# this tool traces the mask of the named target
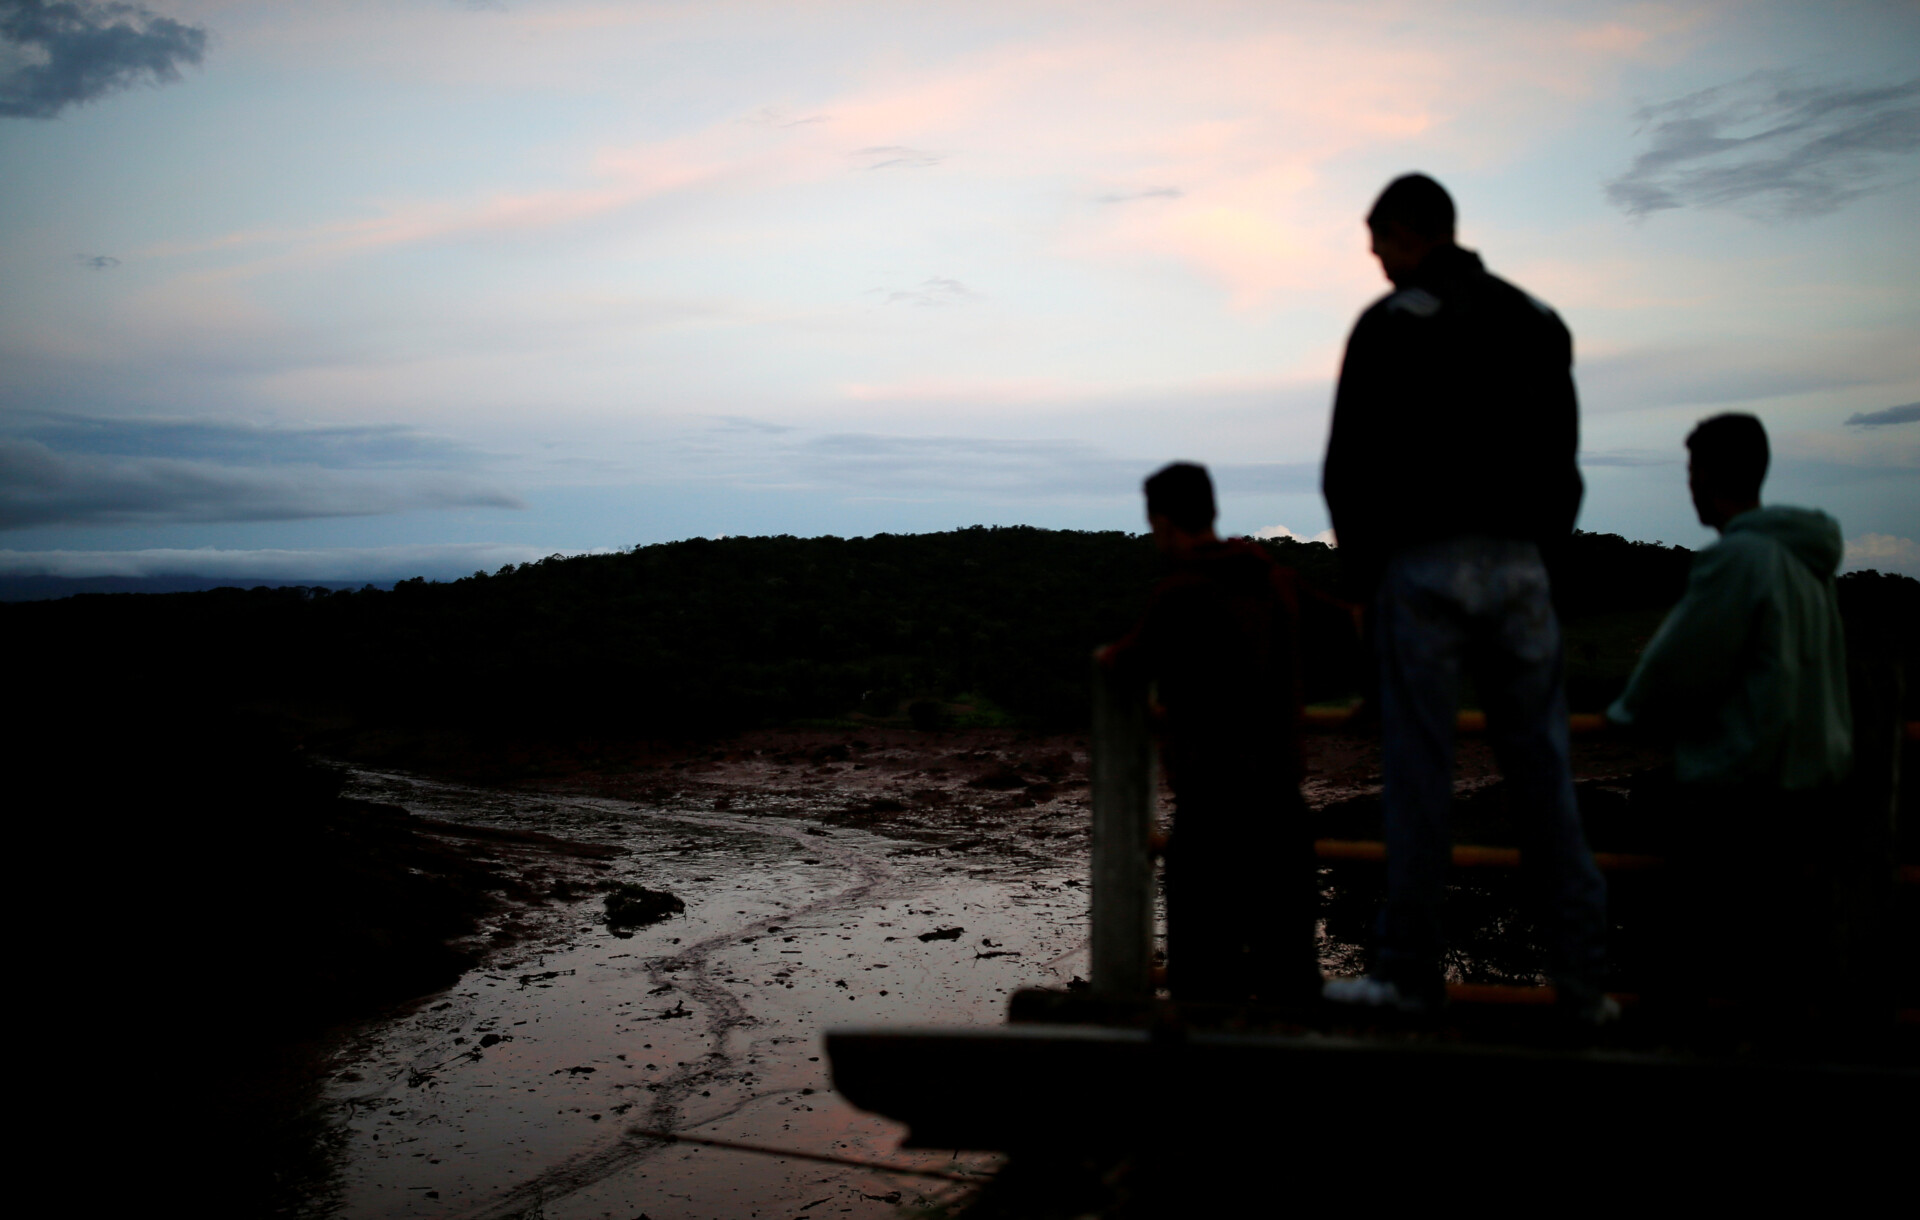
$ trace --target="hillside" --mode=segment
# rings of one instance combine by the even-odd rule
[[[1084,722],[1088,651],[1123,632],[1137,615],[1159,565],[1148,539],[1126,534],[977,527],[943,533],[862,538],[746,537],[645,546],[614,554],[552,558],[446,583],[403,581],[390,590],[289,587],[149,595],[94,595],[0,606],[10,639],[36,642],[25,664],[46,683],[82,683],[103,696],[325,706],[364,721],[525,734],[632,733],[681,737],[813,719],[857,718],[926,725],[948,721],[1066,727]],[[1690,552],[1606,535],[1577,534],[1555,562],[1575,707],[1595,711],[1617,691],[1639,649],[1684,586]],[[1841,580],[1851,631],[1872,654],[1910,653],[1920,613],[1920,581],[1865,572]],[[1360,689],[1362,669],[1348,619],[1331,600],[1311,599],[1302,639],[1310,702],[1343,699]],[[1265,544],[1309,585],[1336,599],[1343,593],[1336,553],[1324,545],[1285,540]]]

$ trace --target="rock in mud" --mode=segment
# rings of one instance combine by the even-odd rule
[[[609,927],[635,927],[648,925],[684,912],[685,904],[683,900],[667,891],[650,889],[633,883],[620,883],[604,899]]]

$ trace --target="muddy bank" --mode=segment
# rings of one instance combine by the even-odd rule
[[[900,1129],[837,1100],[820,1061],[819,1035],[830,1026],[869,1023],[998,1023],[1020,987],[1068,987],[1085,973],[1087,758],[1084,738],[990,730],[932,734],[866,728],[755,733],[681,752],[600,749],[561,768],[551,756],[513,782],[480,784],[404,771],[357,767],[354,794],[450,824],[537,832],[620,849],[604,879],[679,895],[686,909],[645,927],[619,927],[594,893],[556,904],[555,940],[506,945],[414,1013],[377,1023],[335,1058],[327,1089],[338,1172],[325,1205],[343,1215],[743,1216],[822,1211],[880,1218],[952,1190],[884,1173],[662,1144],[644,1133],[668,1130],[826,1154],[945,1165],[952,1157],[899,1150]],[[1361,739],[1313,739],[1308,794],[1328,824],[1362,835],[1369,807],[1377,819],[1378,751]],[[1329,891],[1325,967],[1344,970],[1360,963],[1373,900],[1351,869]],[[1492,928],[1486,958],[1463,954],[1458,968],[1465,979],[1529,978],[1525,944],[1512,955],[1512,924]],[[1648,761],[1632,749],[1604,743],[1581,763],[1593,792]],[[1467,812],[1498,803],[1485,752],[1469,742],[1462,766]],[[1484,902],[1511,904],[1514,894],[1488,892]]]
[[[925,1181],[698,1149],[666,1148],[632,1131],[664,1128],[878,1159],[895,1157],[899,1131],[832,1098],[816,1041],[828,1025],[878,1021],[999,1022],[1012,991],[1084,977],[1087,751],[1084,737],[995,730],[926,733],[882,728],[768,731],[695,747],[611,742],[495,751],[447,747],[428,769],[355,768],[348,787],[244,723],[179,717],[97,728],[43,754],[34,851],[59,863],[66,890],[47,893],[48,944],[109,947],[113,968],[63,1000],[77,1062],[120,1065],[127,1045],[167,1074],[155,1100],[181,1119],[145,1145],[206,1213],[415,1214],[618,1214],[750,1216],[763,1204],[879,1217],[938,1195]],[[1306,792],[1317,810],[1358,826],[1378,785],[1378,751],[1362,739],[1312,738]],[[604,886],[639,885],[679,896],[687,909],[646,927],[608,926]],[[1329,919],[1328,968],[1354,965],[1366,934]],[[1581,764],[1590,777],[1618,776],[1644,761],[1609,747]],[[1471,742],[1462,755],[1463,784],[1486,784],[1490,760]]]
[[[319,764],[252,720],[193,703],[67,703],[57,704],[14,739],[9,829],[24,870],[23,934],[30,951],[44,956],[33,1014],[48,1097],[90,1122],[103,1096],[119,1096],[136,1079],[137,1113],[163,1109],[167,1120],[110,1142],[111,1157],[187,1194],[203,1214],[264,1214],[293,1206],[330,1171],[310,1109],[328,1058],[345,1031],[450,984],[491,950],[527,936],[557,894],[593,887],[614,850],[534,833],[432,824],[397,807],[346,795],[340,770]]]

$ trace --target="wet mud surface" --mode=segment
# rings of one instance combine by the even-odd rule
[[[322,1109],[332,1179],[304,1210],[337,1216],[652,1217],[896,1216],[964,1200],[973,1188],[961,1183],[662,1142],[642,1132],[664,1131],[987,1176],[1000,1164],[993,1155],[900,1149],[901,1127],[853,1108],[833,1095],[819,1036],[836,1025],[1002,1022],[1009,994],[1024,986],[1063,987],[1086,975],[1087,756],[1084,740],[982,732],[959,734],[785,732],[750,736],[673,764],[594,768],[505,788],[364,767],[351,771],[350,795],[404,808],[459,833],[532,832],[617,850],[544,875],[545,903],[504,908],[478,935],[491,949],[454,986],[348,1038],[331,1060]],[[1322,738],[1310,744],[1307,796],[1316,809],[1352,830],[1378,786],[1377,751],[1360,739]],[[632,930],[607,924],[604,894],[618,883],[667,891],[685,902],[684,912]],[[1332,913],[1321,948],[1329,973],[1360,968],[1366,920]],[[1490,761],[1469,745],[1460,761],[1463,787],[1486,786]],[[1620,773],[1643,760],[1600,752],[1582,765],[1587,775]],[[1363,882],[1345,905],[1371,905]]]

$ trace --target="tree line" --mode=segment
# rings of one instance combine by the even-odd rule
[[[134,692],[236,702],[324,702],[360,717],[522,733],[628,732],[683,737],[822,717],[935,722],[954,716],[1059,729],[1085,723],[1090,649],[1123,633],[1139,614],[1160,562],[1146,536],[1024,527],[976,527],[940,533],[852,538],[740,537],[640,546],[621,553],[554,557],[448,582],[402,581],[390,589],[262,588],[150,595],[112,594],[0,606],[0,617],[42,678],[117,699]],[[1552,557],[1576,708],[1596,710],[1617,691],[1646,637],[1683,589],[1691,553],[1682,548],[1581,532]],[[1338,601],[1350,597],[1333,548],[1282,538],[1261,543],[1316,591],[1303,617],[1302,663],[1310,702],[1349,698],[1364,685],[1361,645]],[[1851,633],[1909,653],[1920,614],[1920,581],[1859,572],[1840,581]]]

